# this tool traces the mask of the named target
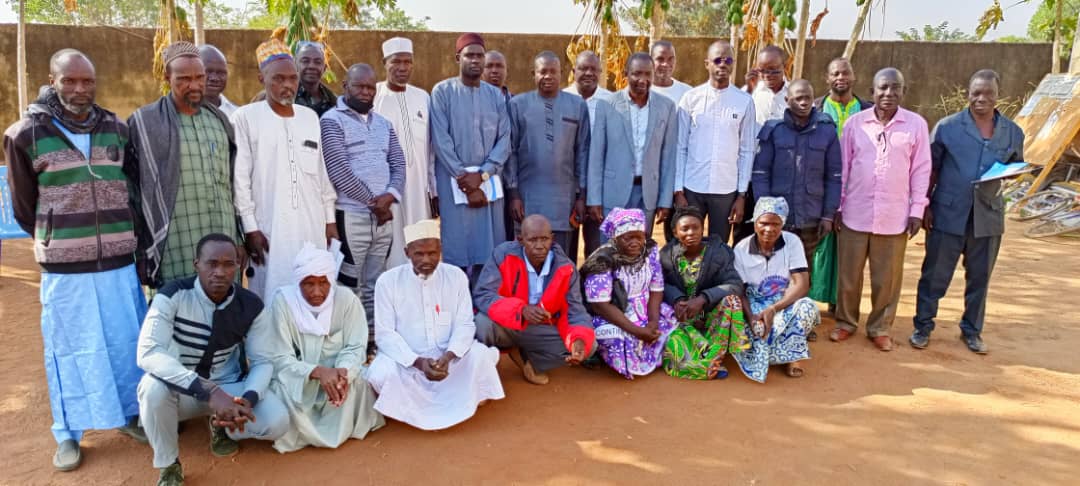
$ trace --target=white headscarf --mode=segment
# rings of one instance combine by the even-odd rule
[[[338,262],[330,251],[317,248],[308,241],[299,252],[295,258],[293,271],[294,285],[283,287],[282,292],[289,306],[296,326],[299,332],[312,335],[325,336],[329,333],[333,308],[335,285],[338,269]],[[318,276],[325,277],[330,283],[330,290],[324,302],[318,306],[313,306],[303,297],[300,285],[302,280],[312,276]]]

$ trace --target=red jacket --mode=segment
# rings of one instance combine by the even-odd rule
[[[496,247],[494,258],[497,265],[498,275],[494,275],[487,267],[477,283],[476,296],[477,307],[500,326],[515,330],[524,330],[528,324],[522,316],[522,311],[529,301],[528,277],[527,263],[521,255],[521,246],[515,242]],[[552,315],[552,321],[541,325],[555,325],[568,351],[573,342],[579,339],[585,343],[587,355],[591,353],[596,339],[587,313],[581,300],[577,273],[573,264],[560,252],[556,251],[542,296],[538,304]]]

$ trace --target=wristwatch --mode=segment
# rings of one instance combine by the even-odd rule
[[[483,182],[487,182],[490,178],[490,176],[487,172],[481,171],[480,174],[481,174],[481,178]]]

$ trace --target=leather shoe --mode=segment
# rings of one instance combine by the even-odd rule
[[[961,335],[961,338],[964,342],[970,351],[979,354],[987,354],[989,351],[979,336],[975,335]]]
[[[881,351],[887,352],[893,350],[893,343],[890,337],[885,335],[881,336],[872,337],[871,340],[877,348]]]
[[[839,342],[847,340],[853,333],[843,328],[836,327],[832,330],[829,335],[829,339],[835,342]]]
[[[915,330],[909,338],[909,342],[912,347],[918,349],[924,349],[928,347],[929,341],[929,334],[924,333],[919,330]]]
[[[59,471],[66,472],[71,471],[79,467],[81,463],[81,450],[78,442],[72,439],[67,439],[59,444],[53,458],[53,464],[55,469]]]

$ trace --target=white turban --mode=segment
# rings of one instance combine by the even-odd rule
[[[385,58],[398,53],[406,53],[413,54],[413,45],[411,40],[403,37],[395,37],[390,39],[389,39],[382,44],[383,57]]]
[[[296,326],[300,333],[323,336],[329,333],[333,308],[335,284],[339,265],[335,258],[334,254],[327,250],[317,248],[307,241],[295,257],[293,270],[294,284],[281,289],[283,295],[288,303]],[[325,277],[330,283],[330,291],[322,304],[316,307],[311,305],[303,296],[300,285],[303,280],[312,276]]]
[[[406,245],[415,241],[423,239],[440,239],[440,230],[439,223],[435,220],[430,219],[417,222],[404,228],[404,237]]]

